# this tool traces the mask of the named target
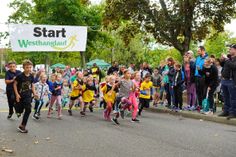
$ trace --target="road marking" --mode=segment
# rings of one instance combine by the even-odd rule
[[[7,109],[0,109],[0,113],[7,113],[10,111]],[[96,108],[98,107],[94,108],[95,111],[103,110],[103,108]],[[77,107],[73,107],[72,110],[80,110],[80,107],[75,108]],[[48,108],[42,108],[41,111],[48,111]],[[66,107],[64,108],[63,109],[63,110],[67,110],[70,108]],[[33,108],[32,110],[34,110]]]

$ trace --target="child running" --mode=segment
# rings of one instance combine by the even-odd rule
[[[77,72],[76,75],[77,76],[76,80],[73,81],[72,86],[72,90],[70,94],[70,101],[69,108],[68,112],[71,117],[72,115],[72,108],[74,105],[76,100],[80,100],[79,101],[81,108],[82,109],[83,107],[82,92],[82,87],[84,86],[83,77],[83,73],[81,72]],[[83,116],[84,115],[82,110],[81,110],[80,114]]]
[[[124,111],[130,107],[131,106],[131,102],[129,101],[129,97],[131,92],[134,91],[134,83],[130,80],[131,76],[131,74],[128,69],[124,70],[124,78],[119,81],[119,84],[120,88],[119,93],[116,100],[115,111],[115,116],[112,120],[115,124],[119,125],[120,123],[118,122],[119,114],[119,108],[121,108],[120,113],[122,118],[124,118]]]
[[[139,102],[140,100],[140,106],[139,110],[138,115],[141,116],[142,111],[144,107],[147,108],[149,108],[151,98],[153,94],[153,83],[149,80],[151,80],[151,75],[148,73],[147,73],[144,78],[144,80],[141,84],[140,91]]]
[[[18,112],[16,113],[23,113],[24,110],[24,112],[23,119],[20,126],[19,125],[18,130],[22,133],[28,133],[28,131],[26,128],[29,116],[31,112],[32,92],[35,97],[37,96],[35,90],[33,82],[34,82],[34,78],[31,72],[33,64],[32,63],[30,60],[26,60],[23,62],[23,66],[24,72],[18,75],[15,80],[14,83],[13,88],[14,86],[14,92],[15,92]]]
[[[44,103],[44,96],[49,94],[50,93],[48,84],[46,83],[47,77],[45,74],[41,74],[39,78],[41,80],[35,84],[35,89],[37,97],[36,95],[35,100],[35,106],[34,110],[35,110],[33,117],[33,119],[34,119],[38,120],[40,117],[40,112],[42,107]]]
[[[103,97],[106,104],[106,109],[104,111],[103,115],[105,120],[111,121],[110,115],[116,98],[116,94],[118,91],[117,87],[115,83],[115,78],[113,75],[108,77],[109,82],[104,85],[101,90],[102,90],[103,94]]]
[[[62,105],[61,101],[62,97],[61,98],[63,85],[61,78],[62,80],[62,76],[59,72],[57,75],[56,73],[56,80],[53,84],[53,87],[51,100],[48,112],[48,116],[46,117],[50,118],[51,116],[51,111],[53,110],[52,108],[55,102],[56,102],[58,114],[58,119],[61,119],[62,115],[61,114],[61,103]]]
[[[50,103],[52,94],[51,94],[53,90],[53,85],[56,79],[56,75],[55,74],[51,74],[51,80],[48,79],[47,81],[47,85],[48,83],[50,93],[48,95],[48,103],[47,101],[46,106],[47,108]]]
[[[62,108],[64,108],[69,102],[69,96],[70,90],[68,80],[64,79],[63,81],[62,96]]]
[[[84,85],[82,89],[83,90],[82,99],[83,97],[84,106],[82,108],[81,115],[83,116],[87,115],[85,114],[87,106],[89,103],[89,108],[90,112],[93,112],[93,107],[95,104],[96,103],[95,98],[95,94],[97,91],[93,81],[93,77],[92,76],[88,76],[87,80],[86,85]]]

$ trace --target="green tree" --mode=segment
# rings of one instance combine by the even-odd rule
[[[39,62],[44,62],[49,59],[52,64],[56,62],[78,66],[80,62],[78,58],[82,58],[85,55],[87,59],[90,59],[92,52],[93,46],[93,42],[103,37],[99,31],[96,31],[101,28],[102,14],[103,6],[92,6],[88,0],[59,0],[61,1],[55,0],[33,0],[31,4],[24,0],[14,0],[10,5],[15,11],[9,18],[9,23],[25,23],[42,24],[59,25],[90,26],[88,32],[88,44],[86,53],[78,52],[69,52],[65,53],[63,52],[59,52],[47,53],[49,52],[30,53],[18,54],[23,55],[28,54],[24,57],[35,59],[36,57],[41,61]]]
[[[220,32],[224,30],[224,23],[230,22],[231,18],[235,16],[236,12],[236,7],[235,0],[167,0],[159,0],[159,3],[155,3],[151,4],[149,0],[106,0],[106,8],[104,14],[104,18],[103,22],[105,26],[111,25],[115,28],[120,25],[123,21],[128,21],[130,20],[134,23],[139,26],[142,31],[150,33],[154,36],[157,42],[175,47],[182,55],[188,50],[190,46],[191,40],[203,40],[210,32],[209,28],[212,27],[216,30],[216,33]]]

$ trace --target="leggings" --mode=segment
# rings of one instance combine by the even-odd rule
[[[133,119],[135,119],[137,115],[138,109],[138,104],[136,96],[133,94],[132,93],[129,97],[129,101],[131,102],[132,106],[130,107],[133,107],[132,118]]]
[[[62,115],[61,114],[61,95],[55,96],[52,95],[50,105],[48,112],[48,115],[50,115],[52,110],[52,108],[55,102],[56,102],[56,104],[58,107],[58,116]]]
[[[105,109],[104,113],[107,118],[110,118],[110,115],[113,107],[113,103],[109,102],[106,102],[106,111]]]
[[[35,109],[34,107],[35,113],[33,114],[40,114],[41,109],[44,103],[43,99],[39,99],[41,100],[35,100]]]

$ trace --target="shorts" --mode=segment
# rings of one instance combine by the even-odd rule
[[[150,99],[147,99],[139,98],[139,102],[142,107],[149,108],[150,104]]]
[[[80,95],[82,94],[79,95],[75,97],[71,96],[70,99],[70,100],[74,101],[72,100],[76,100],[83,95]]]
[[[95,103],[95,100],[91,100],[90,102],[84,102],[84,105]]]

